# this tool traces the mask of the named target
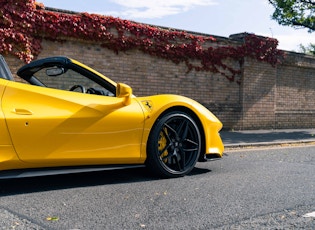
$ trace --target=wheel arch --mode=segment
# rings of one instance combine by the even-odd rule
[[[204,157],[206,146],[205,131],[201,121],[197,114],[194,111],[187,107],[183,106],[175,106],[171,107],[162,112],[155,121],[150,131],[149,136],[149,138],[154,127],[160,119],[162,117],[166,114],[168,113],[177,111],[186,113],[190,116],[192,117],[192,118],[196,123],[199,129],[201,137],[201,142],[202,144],[200,154],[198,161],[204,161]]]

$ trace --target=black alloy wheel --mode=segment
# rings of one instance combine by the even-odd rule
[[[178,111],[168,113],[162,116],[153,127],[150,134],[147,146],[147,165],[149,169],[159,176],[168,178],[184,176],[190,172],[195,166],[200,154],[201,144],[201,137],[199,129],[196,123],[191,116],[183,112]]]

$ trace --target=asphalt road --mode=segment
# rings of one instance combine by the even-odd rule
[[[315,229],[315,217],[304,217],[304,215],[315,212],[315,146],[263,149],[247,149],[231,152],[220,161],[198,164],[195,170],[188,176],[182,178],[157,180],[151,177],[144,168],[60,176],[0,181],[0,229],[51,229],[55,230],[86,229],[237,229]]]

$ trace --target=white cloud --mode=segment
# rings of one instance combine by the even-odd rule
[[[278,39],[279,43],[279,48],[284,50],[293,51],[298,51],[299,49],[299,44],[301,44],[305,46],[308,46],[308,44],[313,43],[314,43],[314,39],[310,39],[309,34],[308,36],[298,35],[294,35],[288,36],[284,35],[280,35],[276,37]]]
[[[195,7],[200,6],[204,6],[213,5],[217,4],[215,0],[127,0],[129,1],[123,0],[111,0],[112,2],[121,6],[123,10],[119,11],[114,11],[103,13],[102,14],[110,15],[128,18],[132,19],[147,18],[161,18],[165,16],[173,15],[185,12]]]
[[[299,51],[300,47],[298,46],[301,44],[305,46],[307,46],[311,43],[314,43],[314,36],[313,38],[311,34],[289,34],[291,35],[285,34],[281,34],[283,35],[278,35],[274,37],[279,41],[279,43],[278,48],[283,50],[292,51]]]
[[[299,51],[300,47],[299,45],[302,44],[303,46],[307,46],[311,43],[315,44],[315,40],[314,33],[308,33],[306,29],[294,29],[290,27],[285,27],[281,28],[281,32],[279,29],[275,34],[269,33],[270,34],[265,33],[261,33],[257,32],[256,34],[268,37],[273,37],[278,40],[279,44],[278,43],[278,48],[283,50],[290,51]]]

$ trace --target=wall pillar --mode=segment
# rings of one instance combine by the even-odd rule
[[[242,109],[241,114],[241,119],[239,123],[239,127],[234,127],[237,129],[275,129],[275,117],[276,83],[276,73],[277,69],[268,63],[264,62],[248,57],[243,60],[240,99]],[[229,38],[239,40],[244,40],[244,37],[248,34],[243,33],[241,34],[231,35]]]

